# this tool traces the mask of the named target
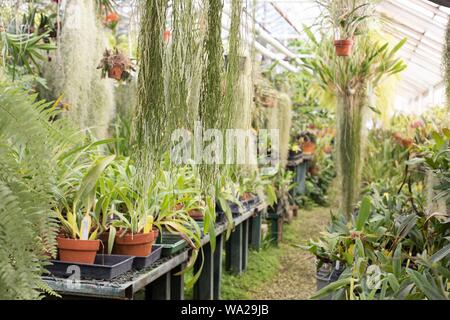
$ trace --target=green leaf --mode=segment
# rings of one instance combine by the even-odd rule
[[[360,231],[361,230],[363,229],[365,223],[369,217],[371,212],[371,199],[367,196],[363,198],[359,211],[356,222],[356,229]]]
[[[340,288],[345,287],[349,285],[351,281],[350,277],[342,279],[340,279],[331,283],[325,287],[316,292],[315,294],[311,296],[311,299],[317,299],[325,296],[339,289]]]
[[[393,272],[395,276],[395,277],[399,278],[401,276],[402,266],[401,264],[402,262],[401,256],[402,252],[402,243],[399,243],[399,244],[395,250],[394,253],[392,261]]]
[[[445,258],[450,255],[450,244],[446,245],[446,246],[435,253],[430,257],[430,261],[433,263],[434,263],[438,262],[444,258]]]
[[[447,298],[437,284],[431,279],[431,281],[427,278],[426,274],[422,274],[415,270],[407,269],[407,272],[418,288],[428,299],[433,300],[447,300]]]
[[[95,193],[95,187],[98,180],[100,176],[108,165],[115,159],[115,154],[110,156],[104,157],[96,161],[91,167],[84,177],[80,184],[80,186],[75,196],[74,204],[78,204],[81,201],[86,202],[87,205],[93,201],[93,197]]]

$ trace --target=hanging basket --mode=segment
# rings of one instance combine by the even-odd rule
[[[336,54],[338,56],[349,56],[352,54],[352,50],[354,42],[352,39],[347,39],[343,40],[335,40],[334,43]]]
[[[107,49],[104,53],[101,61],[97,68],[98,69],[102,69],[102,78],[106,77],[120,81],[129,79],[132,71],[134,71],[134,69],[129,58],[125,55],[117,50],[116,48],[114,52]]]

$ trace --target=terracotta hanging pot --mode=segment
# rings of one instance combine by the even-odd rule
[[[148,256],[152,250],[152,246],[155,241],[155,234],[152,229],[152,231],[148,233],[141,233],[133,234],[127,233],[123,235],[116,235],[115,240],[114,248],[113,252],[120,255],[139,256]]]
[[[73,262],[89,264],[93,264],[95,260],[96,254],[100,246],[100,240],[83,240],[58,237],[57,242],[59,252],[59,260],[67,262]]]
[[[117,64],[108,70],[108,77],[116,80],[120,80],[122,79],[122,75],[124,70],[124,66],[120,64]]]
[[[334,43],[336,54],[338,56],[349,56],[351,55],[354,42],[352,39],[346,39],[344,40],[335,40]]]

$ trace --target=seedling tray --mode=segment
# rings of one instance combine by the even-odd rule
[[[163,249],[161,245],[156,245],[156,244],[152,246],[152,251],[148,256],[144,257],[137,257],[139,256],[134,257],[133,268],[137,270],[143,269],[151,265],[155,262],[161,257],[162,249]]]
[[[161,257],[162,255],[163,257],[172,255],[182,250],[186,247],[187,243],[186,240],[182,239],[181,236],[167,232],[164,232],[162,236],[158,238],[158,245],[159,243],[162,247]]]
[[[204,222],[203,220],[201,221],[196,221],[196,222],[198,225],[200,229],[201,235],[202,238],[204,235]]]
[[[256,196],[248,200],[243,203],[244,207],[248,210],[250,210],[254,208],[259,204],[260,200],[258,196]]]
[[[50,260],[53,264],[46,267],[49,272],[55,276],[59,277],[66,278],[77,272],[79,267],[80,278],[94,279],[99,280],[110,280],[132,269],[134,257],[119,255],[111,255],[97,254],[95,259],[94,264],[89,264],[69,262],[65,262],[57,260]]]

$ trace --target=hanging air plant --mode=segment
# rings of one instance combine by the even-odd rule
[[[97,69],[101,69],[102,73],[102,78],[108,77],[119,81],[123,81],[130,80],[131,76],[131,72],[135,70],[130,60],[126,55],[121,53],[116,47],[114,53],[110,50],[106,49],[103,55],[103,57],[98,66]]]
[[[396,58],[396,52],[405,44],[406,38],[399,42],[394,48],[390,49],[388,44],[382,45],[373,41],[369,35],[360,38],[360,42],[351,59],[336,59],[332,40],[319,42],[309,30],[308,35],[315,46],[316,57],[313,62],[306,60],[306,64],[313,72],[319,85],[325,93],[333,92],[336,105],[337,122],[336,143],[338,172],[340,187],[340,198],[341,211],[349,219],[352,214],[360,192],[361,168],[363,157],[365,128],[363,124],[365,116],[370,110],[370,106],[374,105],[374,91],[380,83],[386,77],[403,71],[406,67],[405,63],[400,59]]]

